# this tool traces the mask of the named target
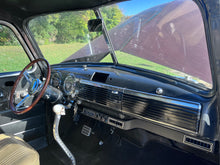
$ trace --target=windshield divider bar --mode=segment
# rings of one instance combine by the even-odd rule
[[[114,48],[108,32],[103,18],[99,9],[97,7],[95,10],[94,8],[94,12],[96,16],[96,17],[102,19],[102,29],[103,35],[108,46],[112,59],[115,65],[119,64],[118,63],[118,60],[117,60]]]

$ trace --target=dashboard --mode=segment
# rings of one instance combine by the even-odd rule
[[[92,65],[80,65],[72,66],[66,65],[61,67],[60,65],[53,66],[50,85],[62,91],[66,101],[68,102],[73,101],[80,107],[80,113],[86,116],[123,130],[129,130],[139,128],[196,148],[202,150],[210,152],[214,152],[215,140],[213,136],[215,128],[209,122],[209,127],[207,127],[207,120],[204,120],[203,113],[210,109],[214,103],[210,98],[205,98],[197,94],[181,88],[177,83],[178,82],[159,78],[155,79],[152,75],[144,75],[122,68],[108,65],[104,66]]]

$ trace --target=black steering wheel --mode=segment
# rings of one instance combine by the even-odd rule
[[[16,114],[23,114],[31,110],[38,102],[43,95],[49,83],[51,74],[51,69],[49,64],[48,61],[42,58],[39,58],[29,63],[21,72],[14,84],[11,92],[10,97],[9,105],[13,113],[14,112]],[[35,78],[33,77],[28,73],[28,69],[36,63],[38,62],[45,62],[47,66],[47,74],[46,79],[42,81],[38,78]],[[15,105],[15,98],[14,98],[16,93],[15,92],[16,89],[23,76],[27,81],[29,85],[29,87],[27,90],[27,94],[20,102]],[[24,106],[26,107],[21,108],[27,100],[31,100],[28,98],[33,98],[36,97],[31,103],[29,106]]]

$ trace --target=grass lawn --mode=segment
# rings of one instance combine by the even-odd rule
[[[133,66],[145,69],[154,71],[168,75],[178,77],[186,77],[184,76],[192,77],[192,79],[198,81],[198,82],[203,84],[207,87],[211,89],[212,87],[212,85],[211,84],[192,76],[188,75],[184,73],[173,69],[159,64],[153,62],[130,54],[118,51],[116,51],[116,55],[119,63],[122,64]],[[111,58],[111,56],[107,56],[101,61],[104,62],[108,62],[112,61]]]
[[[0,59],[1,57],[0,64],[0,72],[4,72],[19,71],[21,70],[30,62],[26,54],[21,46],[0,46]],[[75,43],[71,44],[56,44],[44,45],[40,46],[40,48],[45,57],[49,62],[51,64],[59,63],[74,53],[85,45],[84,43]]]
[[[66,59],[68,57],[73,54],[86,45],[85,43],[73,43],[71,44],[56,44],[44,45],[40,46],[41,51],[44,56],[49,62],[50,64],[54,64],[59,63]]]
[[[116,51],[116,55],[119,63],[133,66],[149,70],[151,70],[162,73],[173,76],[184,76],[184,73],[179,72],[167,67],[153,62],[130,54],[118,51]],[[111,58],[111,56],[107,56],[101,61],[104,62],[108,62],[112,61]]]
[[[25,65],[29,63],[29,60],[21,47],[17,46],[0,46],[0,53],[1,59],[0,66],[1,64],[0,71],[1,72],[6,72],[19,70],[23,69]],[[84,46],[85,46],[85,43],[74,43],[72,44],[59,44],[41,45],[40,48],[43,54],[50,64],[55,64],[61,62],[68,57],[73,54]],[[173,70],[169,68],[155,63],[142,58],[136,57],[132,55],[123,52],[117,51],[117,56],[119,63],[130,65],[156,71],[162,73],[175,76],[177,75],[181,76],[173,71]],[[111,56],[109,54],[107,57],[102,60],[102,62],[112,62]]]
[[[21,46],[0,46],[0,59],[1,57],[0,64],[0,72],[6,72],[17,71],[21,70],[30,62],[29,59]]]

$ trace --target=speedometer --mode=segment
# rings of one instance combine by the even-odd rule
[[[66,95],[70,95],[74,93],[75,92],[76,80],[73,74],[71,74],[67,76],[64,81],[63,89]]]
[[[52,74],[51,78],[50,83],[53,87],[59,88],[61,84],[61,82],[62,76],[60,72],[55,72],[57,73]]]

